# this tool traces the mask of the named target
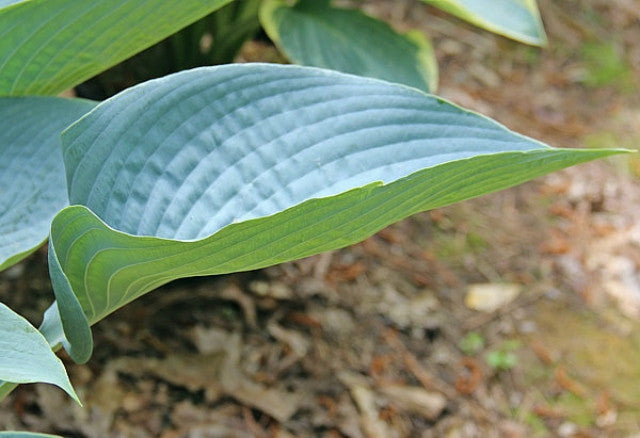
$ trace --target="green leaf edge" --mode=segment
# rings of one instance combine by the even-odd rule
[[[48,237],[47,237],[35,246],[24,251],[15,254],[6,259],[0,266],[0,271],[7,269],[23,260],[36,251],[47,241]]]
[[[170,281],[186,277],[223,274],[256,269],[347,246],[363,240],[386,226],[418,212],[440,207],[513,186],[542,175],[569,166],[612,155],[631,152],[624,149],[565,149],[545,148],[522,152],[506,152],[487,154],[449,162],[423,169],[387,184],[376,182],[327,197],[310,199],[275,214],[228,225],[204,239],[187,241],[133,235],[113,229],[86,207],[77,205],[65,208],[54,219],[51,230],[52,242],[68,224],[77,221],[87,221],[86,229],[109,235],[109,242],[118,242],[118,245],[99,249],[98,253],[120,248],[123,241],[138,241],[137,245],[129,245],[128,251],[161,247],[166,255],[153,259],[147,258],[133,265],[139,267],[146,264],[152,265],[160,260],[174,258],[177,268],[162,274],[150,274],[148,279],[143,276],[132,283],[129,289],[137,289],[126,300],[89,320],[84,312],[78,312],[81,306],[66,276],[60,275],[54,285],[64,331],[69,341],[70,355],[75,361],[84,362],[91,356],[92,344],[90,326],[132,300]],[[394,206],[386,216],[369,214],[374,218],[357,230],[340,231],[346,220],[338,215],[325,228],[324,233],[331,233],[334,240],[320,239],[317,230],[307,231],[309,238],[318,240],[312,245],[299,250],[294,244],[300,241],[300,235],[289,235],[276,241],[277,253],[271,245],[238,253],[230,259],[215,264],[204,257],[195,262],[187,262],[188,268],[180,266],[181,254],[206,247],[215,261],[216,246],[226,248],[243,246],[223,243],[233,239],[255,244],[256,237],[286,223],[290,219],[301,218],[327,208],[350,217],[362,216],[362,212],[343,213],[361,207],[361,201],[384,195],[385,191],[406,187],[400,193],[410,189],[421,192],[421,184],[432,190],[427,198],[415,201],[403,209],[403,204],[409,204],[415,197]],[[508,173],[508,166],[517,166],[520,172],[506,183],[500,174],[489,177],[481,187],[471,186],[460,176],[465,170],[476,175],[481,167],[496,168],[496,158],[500,161],[498,167]],[[453,195],[438,199],[438,192],[432,184],[434,177],[427,174],[438,171],[453,176],[450,180],[437,182],[435,186],[452,191]],[[471,160],[480,165],[469,169]],[[50,255],[57,259],[54,245]],[[455,188],[456,184],[466,191],[461,193]],[[515,157],[521,157],[522,161],[514,164]],[[242,230],[253,230],[253,235]],[[132,265],[128,265],[119,271],[124,271]],[[62,266],[58,260],[54,266]],[[336,202],[343,207],[337,209]]]
[[[514,31],[485,20],[481,17],[470,12],[462,6],[454,3],[450,0],[421,0],[427,3],[476,26],[482,28],[491,32],[529,45],[541,47],[547,46],[548,41],[537,4],[535,0],[525,0],[536,26],[538,34],[536,37]]]
[[[4,262],[0,263],[0,272],[9,268],[23,260],[35,252],[48,241],[48,233],[43,239],[33,246],[23,251],[14,253],[13,255],[5,259]],[[98,103],[98,102],[82,98],[72,98],[71,100],[82,102],[92,105],[91,109],[88,107],[86,112],[91,111]],[[22,96],[16,97],[12,96],[8,99],[34,98],[43,99],[61,99],[63,98],[58,98],[38,96]],[[65,205],[61,205],[60,208],[61,209],[69,205],[67,201]],[[76,119],[77,120],[83,116],[81,116]],[[68,124],[73,124],[74,121]],[[2,398],[0,392],[0,399]],[[61,133],[64,129],[59,132]]]
[[[24,431],[4,431],[0,433],[0,438],[62,438],[61,436],[41,433],[28,432]]]

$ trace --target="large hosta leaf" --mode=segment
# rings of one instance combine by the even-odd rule
[[[66,185],[60,142],[60,134],[64,128],[95,106],[95,103],[84,100],[40,97],[30,98],[0,98],[0,271],[17,262],[41,245],[48,235],[51,221],[57,212],[68,205]]]
[[[105,101],[62,134],[63,150],[71,201],[74,205],[63,210],[52,222],[50,245],[50,268],[66,337],[75,360],[86,360],[91,350],[90,325],[138,296],[176,278],[254,269],[353,244],[408,215],[505,188],[560,168],[620,151],[554,149],[512,132],[490,120],[412,88],[314,68],[252,64],[196,69],[142,84]]]
[[[368,16],[357,10],[349,10],[331,7],[328,0],[299,0],[294,6],[289,6],[289,2],[282,0],[266,0],[261,7],[260,14],[261,21],[269,36],[291,61],[298,64],[332,69],[344,72],[401,83],[427,91],[434,91],[437,86],[437,64],[431,45],[424,35],[418,32],[411,32],[405,35],[399,34],[386,23]]]
[[[41,333],[36,329],[25,319],[14,312],[4,304],[0,303],[0,378],[6,382],[23,383],[45,382],[56,385],[64,390],[72,397],[79,402],[66,373],[64,366],[52,351],[50,346]]]
[[[546,38],[543,26],[535,0],[422,0],[471,23],[498,34],[532,45],[546,45]]]
[[[168,36],[185,26],[222,6],[232,0],[121,0],[99,1],[55,0],[29,0],[17,2],[0,3],[4,8],[0,9],[0,95],[55,94],[79,83],[110,67]]]

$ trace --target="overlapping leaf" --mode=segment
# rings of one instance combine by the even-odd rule
[[[397,32],[384,22],[368,16],[359,11],[331,7],[328,0],[301,0],[291,7],[285,0],[265,0],[260,11],[260,19],[269,36],[292,62],[303,65],[327,68],[343,72],[401,83],[427,91],[435,91],[437,84],[437,63],[430,43],[421,32],[413,32],[403,35]]]
[[[57,212],[68,205],[66,185],[60,142],[61,131],[96,105],[87,100],[38,97],[30,98],[0,98],[0,271],[19,261],[42,244],[48,235],[51,221]]]
[[[75,360],[86,360],[91,351],[90,325],[138,296],[178,277],[226,273],[258,268],[349,245],[410,214],[502,189],[563,167],[619,152],[615,151],[554,149],[512,132],[486,118],[405,86],[313,68],[256,64],[195,69],[136,86],[104,102],[62,134],[63,148],[71,203],[77,205],[66,208],[52,222],[50,245],[50,267],[64,329]]]
[[[0,95],[55,94],[79,83],[110,67],[168,36],[192,22],[219,8],[232,0],[121,0],[99,1],[55,0],[29,0],[17,2],[0,3],[4,8],[0,9]]]
[[[59,386],[78,402],[79,401],[72,387],[62,363],[52,351],[48,343],[39,331],[26,320],[6,306],[0,302],[0,378],[6,382],[23,383],[45,382]]]
[[[55,435],[38,433],[19,431],[7,431],[3,432],[0,432],[0,438],[62,438],[58,435]]]
[[[536,2],[535,0],[422,0],[471,23],[495,33],[529,44],[540,46],[546,44],[546,37]]]

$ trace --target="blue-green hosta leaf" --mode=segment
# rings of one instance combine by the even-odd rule
[[[227,0],[121,0],[99,1],[57,0],[30,0],[26,1],[3,3],[5,7],[0,10],[0,95],[56,94],[85,80],[146,48],[231,1]]]
[[[38,433],[18,431],[7,431],[3,432],[0,432],[0,438],[62,438],[58,435],[55,435]]]
[[[0,98],[0,271],[19,261],[41,245],[48,235],[51,221],[57,212],[68,205],[65,175],[60,142],[60,132],[93,107],[95,103],[85,100],[39,97],[17,98]]]
[[[51,224],[50,267],[64,329],[74,360],[86,360],[91,351],[90,325],[144,293],[179,277],[225,273],[259,268],[352,244],[411,214],[502,189],[557,169],[621,151],[554,149],[510,131],[491,120],[405,86],[313,68],[257,64],[194,69],[142,84],[105,101],[63,133],[62,140],[71,204],[77,204],[61,211]]]
[[[57,351],[66,340],[63,331],[57,305],[54,304],[45,312],[42,324],[38,329],[48,343],[50,347],[53,351]],[[0,380],[0,401],[4,399],[10,392],[18,386],[18,384]]]
[[[50,346],[41,333],[26,320],[4,304],[0,303],[0,379],[7,382],[20,383],[28,383],[41,382],[53,384],[60,387],[79,403],[78,398],[68,378],[63,364],[52,351]]]
[[[357,11],[331,7],[328,0],[299,0],[293,7],[286,0],[266,0],[262,5],[260,12],[260,19],[268,35],[291,61],[298,64],[332,69],[343,72],[401,83],[427,91],[435,91],[437,84],[437,63],[430,43],[421,32],[413,32],[403,35],[396,32],[386,23]]]
[[[532,45],[542,46],[546,44],[546,37],[537,5],[535,0],[422,0],[473,24],[495,33]]]

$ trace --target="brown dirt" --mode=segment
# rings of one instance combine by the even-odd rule
[[[586,164],[510,190],[409,218],[350,248],[255,272],[175,282],[133,303],[94,327],[96,354],[86,366],[65,361],[85,407],[77,407],[60,390],[46,385],[22,385],[0,405],[0,427],[62,434],[66,436],[257,437],[322,436],[326,437],[629,436],[640,432],[640,229],[636,219],[640,198],[637,157]],[[416,1],[368,1],[362,6],[371,13],[390,19],[399,29],[420,28],[432,36],[441,68],[441,95],[496,118],[512,128],[557,146],[638,146],[640,137],[640,108],[637,91],[640,63],[640,16],[634,0],[602,1],[541,0],[540,4],[551,43],[545,51],[527,47],[474,29]],[[0,275],[0,298],[35,323],[52,298],[43,250]],[[504,284],[517,285],[520,294],[489,312],[470,309],[469,285],[484,284],[498,294]],[[617,73],[605,81],[597,75],[611,66],[589,53],[608,50],[613,47]]]

